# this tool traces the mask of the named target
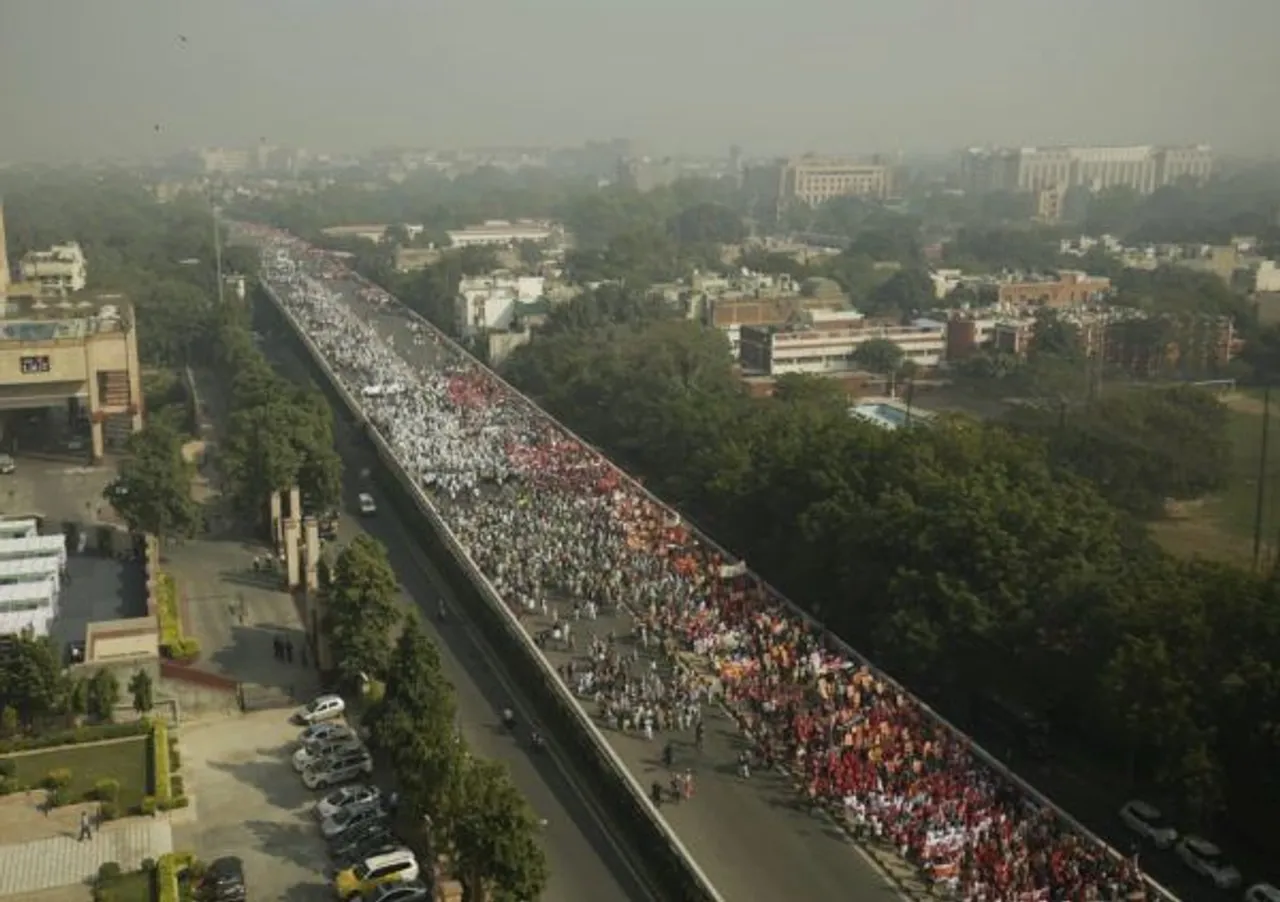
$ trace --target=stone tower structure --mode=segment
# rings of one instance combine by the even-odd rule
[[[3,200],[0,198],[0,299],[6,298],[10,280],[10,272],[6,241]]]

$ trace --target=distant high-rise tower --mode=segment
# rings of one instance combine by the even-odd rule
[[[10,274],[5,231],[3,202],[0,200],[0,299],[6,297],[10,281]]]

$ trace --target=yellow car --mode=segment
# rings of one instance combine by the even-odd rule
[[[406,849],[374,856],[351,868],[339,872],[334,879],[335,889],[339,898],[343,900],[357,899],[381,885],[415,880],[419,877],[419,866],[412,852]]]

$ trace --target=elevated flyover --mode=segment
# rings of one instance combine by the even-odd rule
[[[798,796],[786,778],[775,774],[739,779],[735,765],[740,739],[733,723],[727,716],[713,716],[702,750],[686,743],[677,750],[677,766],[697,773],[697,792],[691,801],[656,809],[647,799],[646,787],[667,773],[660,761],[660,743],[631,738],[604,728],[574,701],[575,716],[594,742],[602,742],[613,765],[625,771],[638,817],[648,818],[670,836],[669,849],[674,856],[692,860],[698,898],[740,900],[797,896],[815,899],[856,898],[922,889],[882,846],[869,851],[852,845],[830,821],[797,804]],[[407,362],[433,369],[463,352],[438,333],[431,342],[414,341],[408,322],[420,329],[430,327],[398,303],[378,304],[367,301],[357,280],[347,276],[329,280],[329,286]],[[431,501],[414,485],[377,432],[369,430],[383,460],[417,504],[461,567],[468,568],[479,593],[515,627],[518,623],[459,546]],[[567,659],[528,640],[547,625],[533,618],[520,624],[526,650],[563,699],[573,696],[553,673]],[[277,296],[274,300],[308,345],[319,366],[359,420],[363,418],[360,404],[329,366]],[[1005,774],[1042,805],[1051,804],[978,749],[986,765]],[[592,631],[631,632],[625,617],[592,625]],[[850,660],[861,660],[851,649],[841,648]],[[1060,813],[1079,833],[1087,831]]]

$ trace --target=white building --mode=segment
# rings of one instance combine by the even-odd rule
[[[502,220],[489,220],[478,226],[474,226],[459,230],[452,230],[448,232],[452,247],[493,246],[513,246],[527,241],[541,244],[549,242],[554,236],[555,230],[551,223],[536,221],[523,221],[513,222]]]
[[[1254,291],[1261,293],[1280,292],[1280,268],[1275,261],[1263,260],[1259,264],[1255,274]]]
[[[879,339],[892,341],[902,350],[904,359],[926,368],[936,367],[945,359],[947,342],[946,323],[919,318],[908,325],[868,325],[861,322],[835,323],[819,327],[790,330],[745,326],[741,330],[741,358],[745,368],[775,376],[792,373],[820,375],[855,371],[861,368],[855,360],[857,349],[866,342]]]
[[[540,276],[512,276],[505,274],[494,274],[487,276],[463,279],[460,283],[457,299],[457,318],[463,335],[469,337],[489,330],[506,330],[510,328],[522,305],[533,303],[543,296],[546,280]]]
[[[60,296],[83,290],[87,282],[87,261],[78,243],[70,242],[53,246],[46,251],[31,251],[24,255],[20,263],[21,277],[24,281],[38,283],[42,296]]]

